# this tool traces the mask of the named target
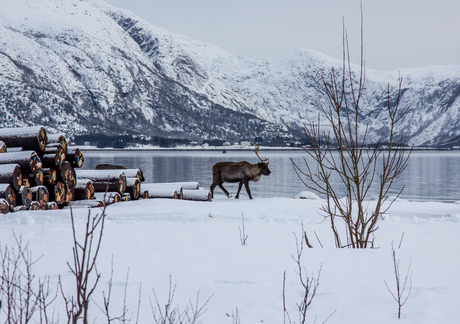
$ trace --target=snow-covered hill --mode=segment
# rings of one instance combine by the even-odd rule
[[[92,132],[127,133],[181,137],[196,139],[218,138],[227,140],[250,139],[259,136],[270,138],[277,135],[286,136],[293,130],[300,130],[304,123],[317,120],[319,106],[327,103],[323,87],[318,79],[318,72],[328,76],[332,67],[341,68],[341,61],[311,50],[303,49],[278,63],[259,58],[235,56],[215,46],[166,31],[150,24],[128,11],[112,7],[101,0],[75,1],[49,0],[0,0],[0,127],[40,124],[71,134]],[[396,97],[399,74],[403,77],[402,106],[411,106],[410,111],[399,125],[399,131],[414,145],[434,145],[460,139],[460,66],[443,66],[381,72],[368,69],[361,120],[370,126],[369,140],[378,138],[386,128],[387,87],[390,83],[391,101]]]

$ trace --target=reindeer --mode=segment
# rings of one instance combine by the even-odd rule
[[[231,183],[239,182],[238,190],[235,199],[239,199],[239,194],[243,183],[250,199],[253,199],[249,187],[249,181],[253,181],[255,182],[259,181],[262,175],[268,176],[271,172],[268,167],[268,158],[263,160],[262,160],[258,154],[258,145],[255,149],[255,153],[260,160],[260,162],[253,164],[245,161],[237,162],[219,162],[213,165],[212,166],[213,181],[210,187],[211,194],[213,198],[214,187],[219,186],[229,199],[230,197],[229,193],[222,185],[224,182]]]

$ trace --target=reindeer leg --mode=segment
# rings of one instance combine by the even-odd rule
[[[216,186],[217,185],[213,182],[211,186],[210,185],[211,198],[215,198],[213,196],[213,192]]]
[[[249,186],[249,185],[248,181],[246,181],[244,182],[245,188],[246,190],[250,199],[253,199],[251,193]],[[240,182],[240,186],[241,188],[241,184]]]
[[[242,187],[243,183],[241,180],[239,183],[237,194],[236,193],[235,199],[239,199],[239,194]]]
[[[218,185],[226,195],[229,199],[230,197],[229,192],[223,187],[222,182],[218,184]]]

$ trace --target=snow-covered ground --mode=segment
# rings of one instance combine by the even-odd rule
[[[302,261],[309,275],[316,278],[322,265],[317,293],[308,312],[307,323],[322,323],[332,314],[326,323],[460,323],[460,204],[450,203],[397,201],[380,225],[375,238],[376,249],[356,250],[335,248],[329,224],[318,213],[323,200],[282,198],[248,200],[246,194],[239,200],[226,198],[218,193],[212,203],[161,199],[152,199],[118,203],[107,207],[107,219],[97,266],[102,276],[90,307],[91,322],[99,323],[108,322],[94,303],[102,305],[103,291],[107,292],[112,256],[114,265],[112,301],[112,315],[121,314],[125,281],[129,270],[127,302],[135,324],[139,292],[142,285],[139,323],[154,323],[150,303],[155,304],[153,288],[161,304],[166,304],[170,278],[177,285],[173,305],[184,309],[191,299],[194,303],[198,292],[201,306],[210,297],[206,312],[200,319],[204,323],[238,323],[232,316],[238,310],[240,323],[283,323],[283,277],[285,272],[285,292],[286,306],[293,322],[299,323],[295,304],[301,302],[303,292],[292,255],[296,256],[296,240],[294,232],[300,240],[302,224],[314,248],[304,250]],[[33,267],[38,278],[50,274],[53,290],[60,274],[67,293],[72,292],[73,280],[66,263],[72,261],[72,236],[69,210],[51,211],[26,211],[3,215],[0,219],[1,248],[15,248],[14,234],[28,243],[35,259],[44,255]],[[401,320],[397,319],[397,306],[383,280],[395,291],[395,282],[391,250],[393,241],[400,264],[401,276],[405,276],[411,260],[412,291],[402,311]],[[83,229],[87,214],[86,209],[74,209],[78,232]],[[66,321],[62,299],[59,295],[55,305],[61,323]],[[243,216],[248,245],[242,246],[239,232],[243,225]],[[91,210],[92,216],[101,211],[97,208]],[[324,247],[316,240],[316,234]],[[0,321],[6,320],[2,313]]]

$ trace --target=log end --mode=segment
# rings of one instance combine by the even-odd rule
[[[5,199],[0,199],[0,213],[4,214],[8,214],[6,213],[10,212],[10,207],[8,201]]]

